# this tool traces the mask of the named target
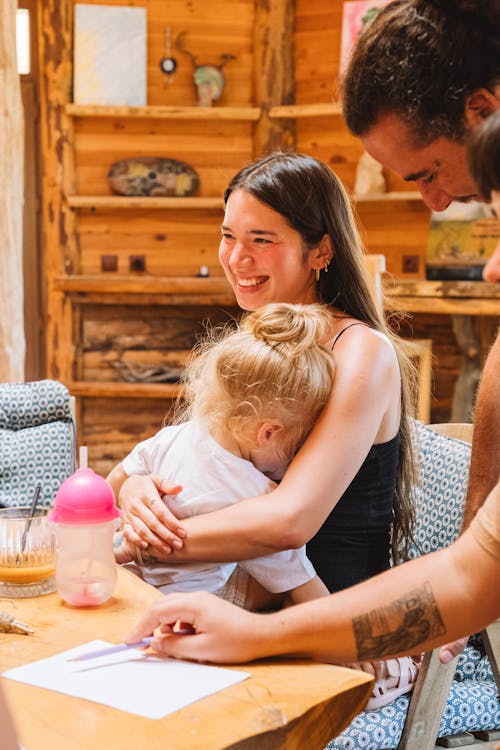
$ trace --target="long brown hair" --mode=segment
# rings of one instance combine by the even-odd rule
[[[305,257],[311,248],[318,245],[325,235],[329,235],[334,253],[328,273],[321,272],[318,287],[319,301],[337,308],[386,335],[394,345],[401,373],[401,399],[400,454],[394,511],[392,542],[393,558],[398,561],[400,548],[405,553],[412,540],[415,516],[414,497],[416,474],[411,422],[410,418],[414,413],[415,370],[400,339],[388,326],[373,296],[364,256],[364,250],[356,225],[350,200],[340,181],[327,165],[307,155],[296,153],[274,152],[241,170],[231,181],[224,195],[225,203],[234,190],[244,190],[283,216],[292,228],[302,236]]]

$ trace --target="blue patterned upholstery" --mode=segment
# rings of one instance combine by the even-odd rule
[[[50,379],[33,382],[17,384],[0,384],[0,507],[29,505],[37,480],[42,482],[40,505],[51,506],[54,496],[61,483],[75,470],[75,428],[70,406],[70,396],[68,390],[60,383]]]
[[[416,427],[418,436],[421,483],[417,498],[416,546],[411,550],[410,557],[436,550],[453,542],[460,530],[466,494],[470,459],[470,444],[440,435],[418,421]],[[483,648],[480,636],[473,636],[465,650],[460,656],[439,730],[438,737],[467,731],[500,729],[500,705],[491,667]],[[403,729],[410,697],[406,695],[375,711],[361,713],[341,735],[328,744],[327,750],[390,750],[397,748]]]

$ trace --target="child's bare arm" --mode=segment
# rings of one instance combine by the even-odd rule
[[[118,564],[121,564],[134,561],[136,554],[136,548],[132,543],[128,542],[123,533],[123,531],[119,530],[113,534],[113,548],[115,560]]]
[[[283,606],[288,606],[292,604],[297,604],[324,596],[328,596],[331,594],[321,579],[316,575],[312,580],[288,592]]]
[[[112,470],[106,478],[106,480],[111,487],[114,493],[116,501],[118,499],[119,493],[121,488],[123,484],[128,478],[128,476],[124,470],[122,464],[118,463]]]

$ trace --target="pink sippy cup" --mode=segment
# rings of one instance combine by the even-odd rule
[[[61,597],[70,604],[78,606],[93,606],[101,604],[110,598],[115,590],[117,577],[113,548],[113,533],[121,511],[116,507],[113,491],[105,480],[86,466],[86,461],[80,460],[80,466],[85,465],[63,482],[56,494],[54,507],[48,515],[48,520],[55,525],[56,543],[56,588]],[[84,455],[81,450],[80,458]]]

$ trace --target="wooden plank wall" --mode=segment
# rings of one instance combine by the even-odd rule
[[[296,11],[295,60],[296,104],[309,104],[337,100],[340,94],[338,78],[341,37],[342,2],[326,3],[322,0],[297,0]],[[429,223],[429,211],[421,201],[397,201],[399,202],[357,203],[357,210],[365,243],[371,253],[385,254],[389,272],[409,278],[425,278],[425,248]],[[349,133],[340,114],[297,121],[297,149],[323,160],[333,169],[349,190],[353,189],[357,162],[363,150],[360,142]],[[383,170],[388,191],[413,191],[412,187],[387,170]],[[412,262],[408,262],[408,256],[412,256]]]

